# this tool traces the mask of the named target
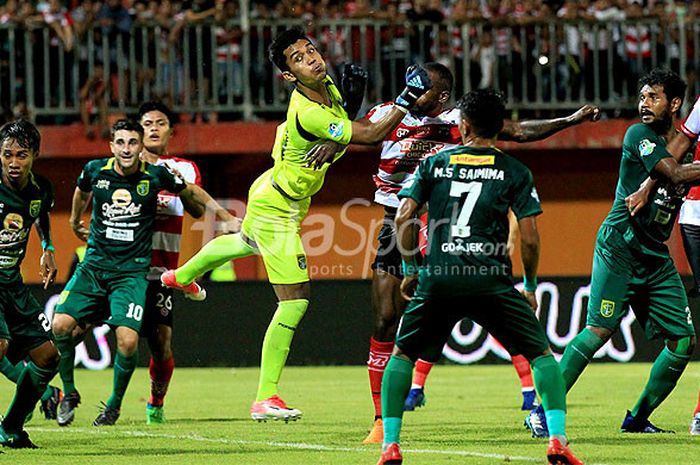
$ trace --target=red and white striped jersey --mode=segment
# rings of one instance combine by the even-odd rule
[[[690,189],[680,210],[679,219],[679,224],[690,224],[700,226],[700,186],[695,186]],[[686,120],[681,125],[681,131],[692,140],[696,140],[700,134],[700,98],[698,98]],[[700,161],[700,152],[697,145],[696,147],[694,161]]]
[[[151,265],[147,278],[151,280],[157,280],[164,271],[177,268],[179,256],[184,212],[184,205],[178,196],[166,191],[161,191],[158,195],[158,203],[152,243],[153,251]],[[166,156],[161,156],[155,165],[165,165],[177,172],[189,183],[201,185],[201,177],[197,166],[194,162],[181,158]]]
[[[399,207],[398,193],[412,177],[420,161],[443,150],[452,148],[462,142],[458,126],[460,118],[459,109],[453,108],[444,111],[436,116],[416,116],[410,113],[405,116],[399,125],[383,142],[378,172],[373,178],[377,187],[374,200],[378,204],[395,208]],[[371,122],[375,122],[383,118],[393,107],[393,103],[383,103],[371,109],[367,116]]]

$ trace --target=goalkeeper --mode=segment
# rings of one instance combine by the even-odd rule
[[[339,90],[327,73],[326,64],[318,50],[301,29],[289,29],[278,35],[269,48],[270,60],[281,70],[283,78],[294,85],[285,122],[278,127],[272,154],[274,166],[259,177],[250,187],[247,209],[240,233],[218,237],[207,244],[181,268],[165,272],[161,278],[164,285],[183,291],[192,298],[201,298],[203,290],[194,279],[230,260],[255,254],[261,255],[270,281],[278,299],[278,306],[265,334],[262,350],[260,375],[256,399],[251,408],[251,417],[255,420],[297,420],[303,413],[297,409],[288,407],[278,395],[278,383],[288,355],[294,333],[309,304],[310,289],[306,255],[299,232],[301,223],[308,211],[311,197],[321,189],[329,165],[342,156],[348,143],[373,144],[381,142],[400,122],[419,97],[433,86],[427,74],[421,67],[413,66],[406,71],[406,87],[396,99],[394,108],[380,120],[373,123],[367,120],[351,121],[361,104],[367,77],[365,71],[353,65],[346,65]],[[333,154],[329,157],[321,152],[329,150]],[[330,140],[338,145],[323,144]]]

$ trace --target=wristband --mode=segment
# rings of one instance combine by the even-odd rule
[[[402,259],[402,271],[404,276],[412,276],[417,275],[419,271],[419,267],[414,257],[413,259],[408,262]]]
[[[50,240],[42,239],[41,243],[42,247],[43,250],[46,251],[48,250],[53,252],[54,251],[55,251],[54,247]]]
[[[536,291],[538,286],[537,281],[537,277],[529,278],[526,276],[524,276],[524,290],[527,292],[534,292]]]

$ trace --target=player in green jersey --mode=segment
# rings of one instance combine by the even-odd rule
[[[669,432],[653,425],[648,419],[651,414],[672,391],[688,363],[696,342],[695,332],[684,287],[664,242],[669,239],[683,196],[682,184],[698,184],[700,180],[700,163],[679,164],[686,154],[679,151],[675,157],[667,150],[667,143],[676,133],[676,123],[687,85],[675,72],[662,69],[655,69],[640,79],[639,110],[641,122],[630,126],[624,137],[620,170],[613,206],[598,233],[594,252],[586,327],[568,344],[560,363],[568,392],[594,355],[612,336],[631,307],[648,338],[662,338],[666,345],[653,364],[648,381],[638,401],[626,415],[621,427],[622,432],[660,433]],[[626,201],[649,176],[655,179],[650,203],[632,216]],[[546,435],[548,426],[539,409],[535,409],[525,421],[535,437]]]
[[[41,307],[23,283],[19,267],[25,255],[31,227],[35,223],[42,242],[41,273],[45,287],[53,281],[57,272],[54,257],[54,249],[51,239],[49,213],[54,203],[53,188],[49,181],[32,173],[32,167],[40,149],[40,133],[29,121],[19,120],[5,124],[0,130],[0,157],[2,168],[0,180],[0,219],[2,226],[0,233],[0,362],[10,364],[5,357],[18,361],[29,355],[29,362],[23,367],[16,380],[16,394],[0,426],[0,445],[19,448],[35,448],[23,428],[25,420],[46,390],[47,384],[55,375],[59,356],[51,336],[51,324]]]
[[[410,301],[399,328],[395,347],[382,379],[382,399],[384,442],[378,465],[401,464],[402,460],[399,442],[405,397],[410,388],[413,365],[418,358],[433,362],[437,360],[454,325],[465,317],[472,319],[501,342],[510,353],[524,355],[531,363],[535,376],[536,385],[552,428],[547,455],[550,464],[582,464],[568,449],[565,431],[566,401],[562,375],[550,349],[546,336],[533,311],[538,307],[534,293],[540,246],[535,217],[542,212],[530,170],[520,162],[494,147],[499,132],[503,126],[505,107],[502,95],[491,88],[468,92],[460,101],[461,121],[459,125],[463,145],[442,152],[421,162],[413,179],[398,195],[401,200],[396,216],[397,238],[403,264],[402,295]],[[515,290],[507,247],[509,227],[508,212],[509,208],[518,220],[525,277],[525,290],[522,295]],[[418,211],[428,203],[428,242],[423,265],[417,266],[420,251],[417,245]]]
[[[431,81],[421,67],[410,67],[406,75],[406,89],[396,98],[397,105],[386,117],[375,123],[367,121],[351,121],[344,105],[344,97],[326,71],[326,65],[321,55],[309,38],[300,29],[290,29],[279,34],[270,46],[270,59],[280,70],[284,79],[294,85],[285,122],[279,126],[272,153],[274,166],[258,178],[250,188],[247,209],[240,234],[220,236],[209,243],[182,267],[163,274],[162,280],[165,285],[194,294],[202,292],[194,279],[230,260],[255,254],[261,254],[279,303],[263,341],[260,377],[256,399],[251,408],[251,417],[256,420],[295,420],[301,417],[301,411],[288,407],[278,395],[278,383],[289,352],[293,335],[309,304],[310,289],[306,255],[299,232],[301,223],[308,211],[311,197],[321,189],[329,163],[317,168],[308,166],[306,154],[328,139],[343,145],[334,158],[342,156],[348,143],[373,144],[380,142],[402,119],[418,98],[430,89]]]
[[[198,193],[178,175],[166,167],[153,165],[139,159],[143,146],[143,128],[139,123],[128,120],[119,120],[112,126],[110,147],[114,157],[94,160],[87,163],[78,179],[73,201],[70,222],[77,236],[87,241],[87,251],[83,260],[61,294],[52,326],[61,354],[61,371],[67,398],[77,392],[72,381],[75,342],[73,332],[77,326],[104,322],[116,329],[117,351],[114,362],[114,381],[112,393],[103,410],[93,422],[94,426],[113,425],[118,419],[122,400],[136,365],[138,339],[145,308],[147,282],[146,277],[151,261],[153,227],[157,210],[158,193],[165,190],[183,197],[194,198]],[[82,224],[81,217],[88,204],[92,196],[92,213],[89,232]],[[63,426],[73,421],[73,411],[58,423]]]

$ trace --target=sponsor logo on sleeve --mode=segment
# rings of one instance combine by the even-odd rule
[[[450,155],[450,164],[474,165],[478,166],[487,165],[493,165],[495,162],[495,156],[486,156],[464,155]]]
[[[306,256],[304,255],[298,255],[297,258],[298,265],[301,270],[305,270],[307,269],[307,265]]]
[[[649,139],[645,139],[640,142],[640,143],[638,147],[639,152],[642,157],[648,156],[654,152],[656,145],[656,143],[652,143]]]
[[[600,314],[605,318],[611,318],[614,314],[615,306],[615,302],[608,300],[602,300],[601,303],[600,310]]]
[[[532,198],[534,198],[539,204],[540,200],[540,199],[537,191],[535,187],[532,188],[531,194]]]
[[[340,138],[343,136],[344,132],[344,123],[342,122],[333,122],[335,123],[330,123],[328,128],[328,132],[331,137],[335,139]]]

